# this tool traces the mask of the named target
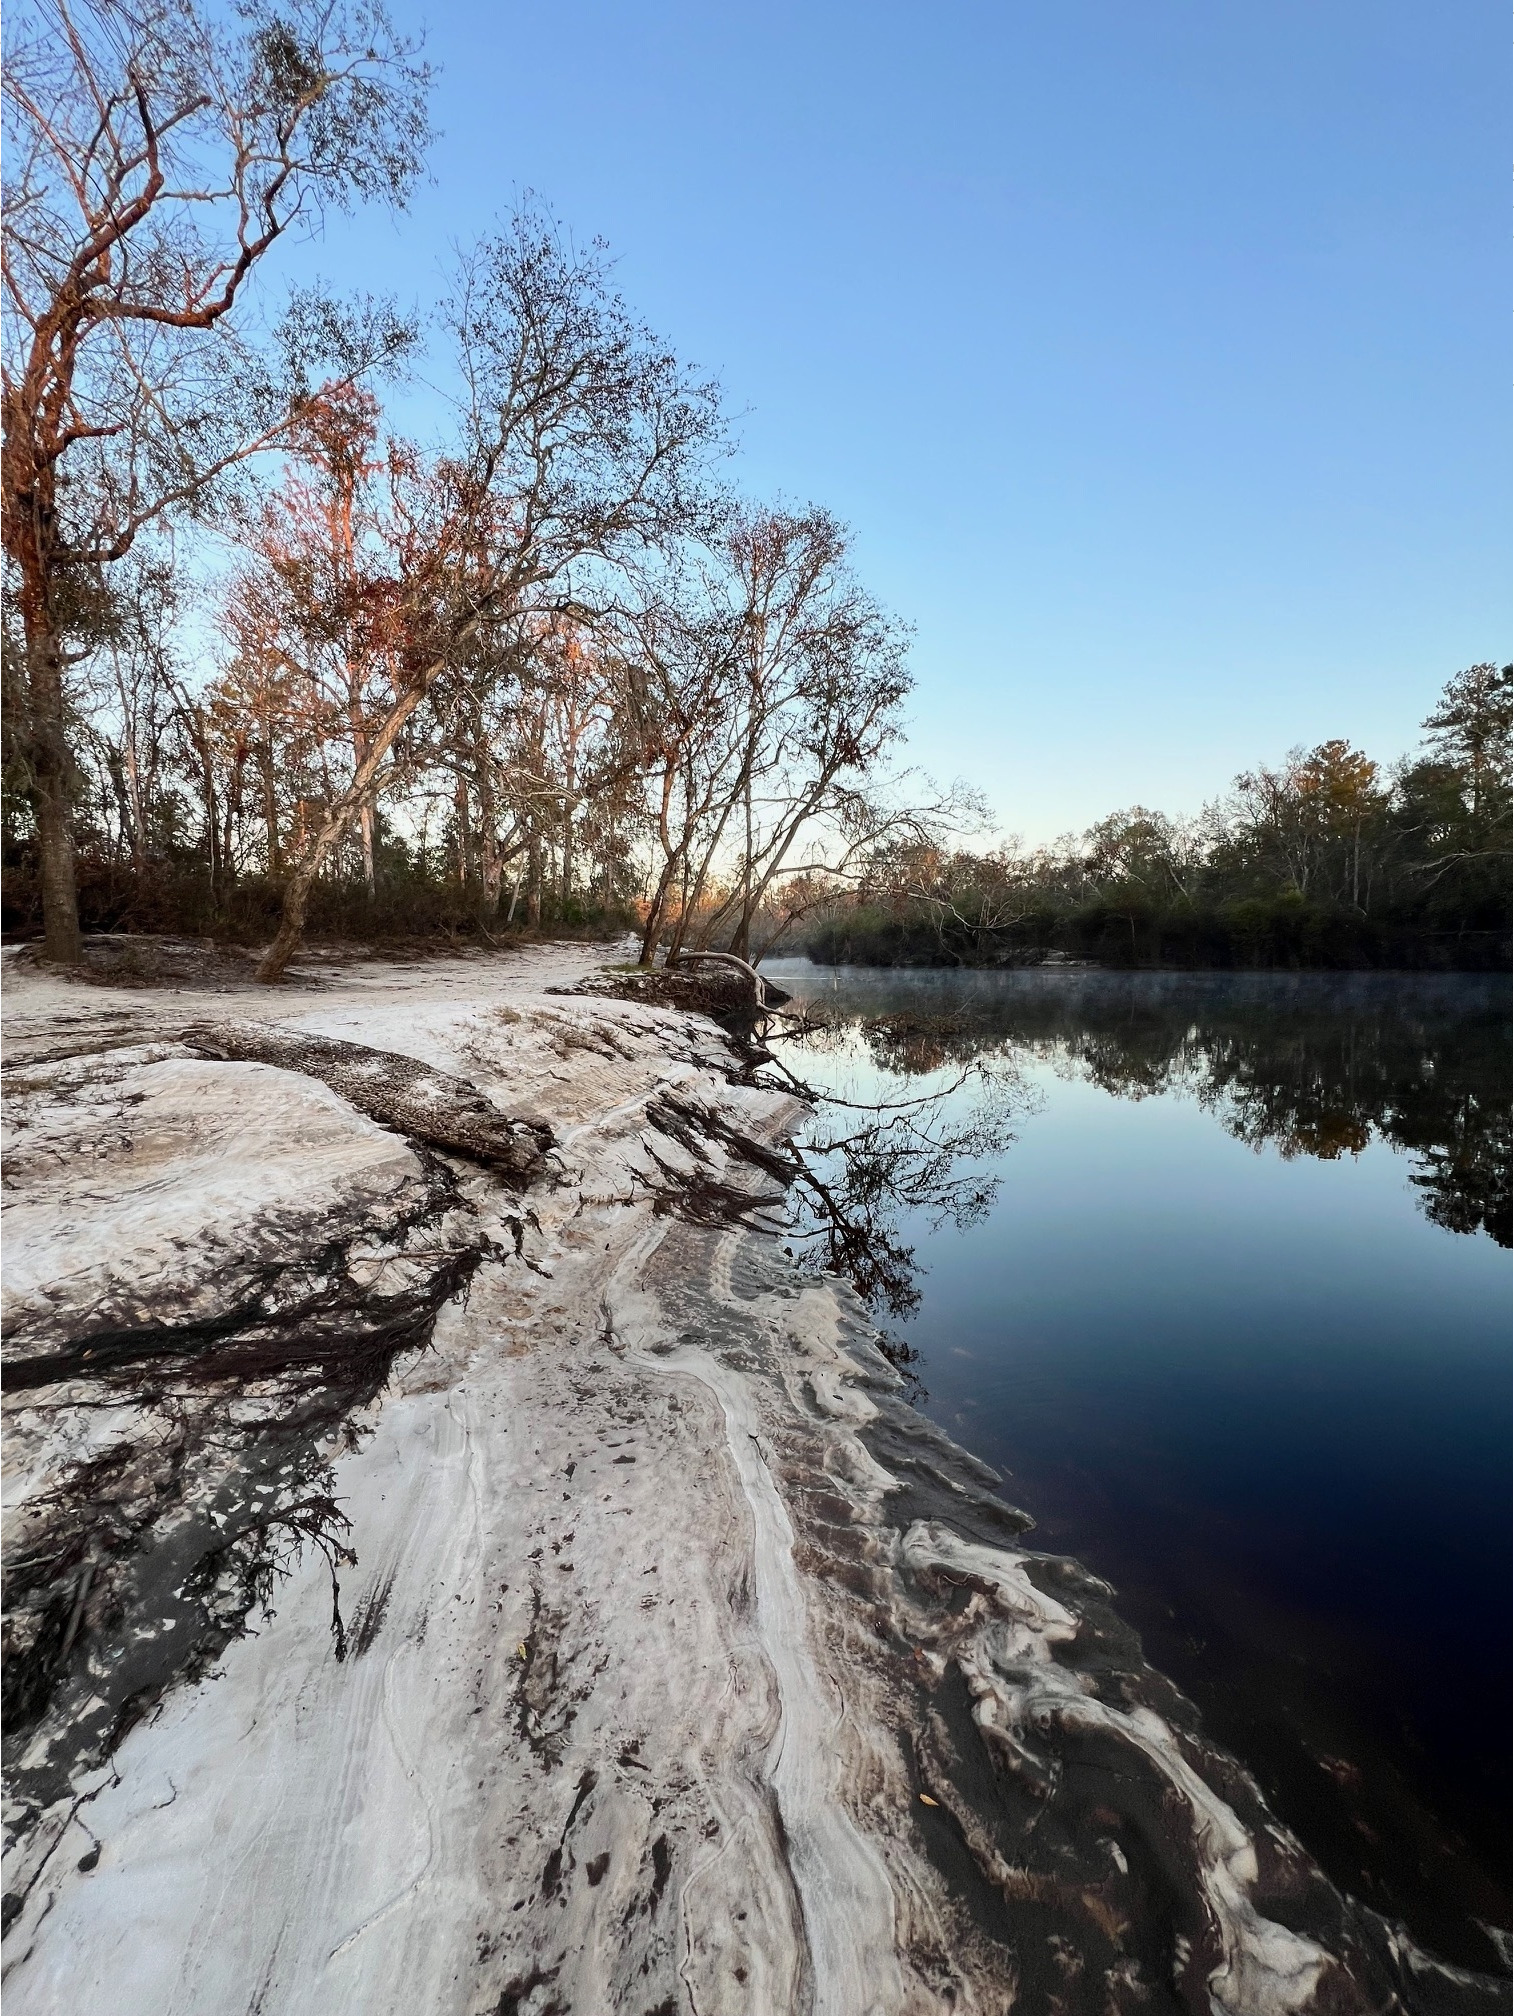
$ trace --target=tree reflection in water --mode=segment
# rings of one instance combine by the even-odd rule
[[[849,1277],[870,1307],[898,1319],[911,1313],[920,1301],[914,1250],[898,1236],[901,1216],[924,1212],[933,1231],[949,1223],[963,1230],[985,1217],[998,1193],[999,1179],[983,1165],[1012,1145],[1017,1120],[1036,1104],[1006,1043],[953,1028],[951,1018],[898,1016],[868,1022],[808,1016],[788,1019],[787,1039],[833,1061],[865,1063],[894,1081],[879,1098],[856,1097],[852,1090],[817,1090],[779,1059],[778,1069],[816,1108],[797,1149],[789,1248],[801,1265]],[[908,1078],[932,1077],[926,1088],[909,1089]],[[898,1345],[891,1347],[901,1361],[912,1355]]]
[[[1409,1177],[1427,1217],[1447,1230],[1511,1244],[1509,996],[1506,983],[1478,978],[1137,975],[1034,973],[846,975],[776,1034],[786,1059],[779,1068],[802,1083],[804,1052],[826,1059],[823,1075],[841,1090],[816,1092],[817,1114],[804,1140],[792,1242],[799,1259],[851,1277],[872,1307],[903,1317],[920,1301],[913,1250],[899,1236],[901,1218],[923,1211],[931,1224],[968,1226],[987,1214],[999,1186],[991,1166],[1036,1102],[1022,1067],[1034,1060],[1130,1100],[1162,1095],[1192,1098],[1232,1135],[1255,1149],[1328,1159],[1360,1154],[1375,1137],[1409,1156]],[[869,996],[898,998],[901,982],[916,1004],[906,1012],[869,1013]]]

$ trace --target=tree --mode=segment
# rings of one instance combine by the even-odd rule
[[[1491,808],[1504,812],[1511,784],[1511,702],[1514,698],[1514,666],[1480,663],[1454,675],[1444,690],[1438,708],[1423,722],[1434,755],[1458,768],[1465,780],[1469,811],[1476,820]]]
[[[453,665],[487,609],[495,586],[477,551],[493,502],[471,471],[451,459],[428,464],[403,458],[394,463],[387,521],[387,573],[368,572],[361,583],[362,634],[340,621],[340,601],[351,583],[332,582],[337,599],[313,611],[290,610],[296,647],[308,639],[311,627],[334,629],[337,655],[353,652],[349,674],[362,698],[361,749],[340,781],[330,771],[332,716],[302,667],[293,682],[305,705],[312,749],[321,770],[319,787],[307,802],[286,868],[280,926],[257,971],[260,982],[279,982],[302,936],[311,889],[330,852],[393,775],[393,751],[415,710],[441,672]],[[306,543],[287,557],[293,578],[311,579],[330,532],[322,512],[289,528]]]
[[[476,893],[479,928],[487,935],[498,921],[503,879],[512,871],[511,922],[524,886],[527,919],[539,923],[545,901],[567,916],[586,864],[607,900],[624,873],[629,838],[628,791],[639,766],[625,739],[625,670],[615,652],[591,629],[567,616],[528,616],[480,625],[454,670],[432,690],[429,740],[419,760],[451,776],[459,876]]]
[[[816,862],[789,865],[802,836],[828,826],[848,857],[876,841],[892,816],[872,802],[866,789],[886,752],[902,733],[900,710],[912,684],[906,661],[908,635],[853,578],[846,564],[848,535],[830,514],[812,507],[800,515],[771,510],[739,513],[728,538],[728,551],[743,594],[737,623],[748,722],[733,802],[740,807],[739,868],[727,897],[700,931],[702,946],[725,932],[734,951],[749,954],[753,921],[776,879],[813,873]]]
[[[1378,765],[1344,740],[1334,739],[1307,753],[1295,748],[1278,772],[1262,767],[1235,780],[1235,806],[1240,832],[1231,838],[1301,897],[1329,893],[1356,909],[1365,909],[1372,878],[1372,863],[1363,846],[1370,827],[1386,807],[1387,795],[1379,784]]]
[[[288,873],[281,926],[257,974],[266,984],[279,981],[300,939],[309,891],[326,855],[382,783],[384,766],[398,735],[440,677],[460,670],[482,630],[534,615],[585,618],[614,601],[616,581],[631,562],[708,521],[703,459],[721,430],[715,388],[695,381],[610,290],[603,246],[580,254],[542,214],[527,210],[465,259],[442,321],[454,340],[465,397],[458,452],[436,459],[410,487],[392,607],[399,632],[392,694],[385,711],[370,722],[367,750]]]
[[[675,585],[674,593],[660,592],[635,615],[628,643],[627,709],[646,791],[642,817],[653,851],[651,893],[642,930],[640,964],[650,965],[662,936],[674,917],[686,917],[717,840],[712,840],[731,809],[728,781],[738,767],[743,728],[731,687],[732,638],[717,616],[681,596]]]
[[[280,687],[285,747],[300,742],[316,759],[316,773],[300,802],[325,805],[332,799],[329,758],[339,750],[342,775],[350,775],[367,753],[371,719],[394,695],[393,657],[398,644],[395,495],[413,475],[416,456],[402,443],[380,447],[378,401],[365,389],[338,385],[317,394],[290,435],[284,481],[249,517],[241,536],[252,557],[233,577],[223,620],[238,662],[266,692],[274,681]],[[359,813],[364,875],[371,896],[374,888],[374,814],[370,802]],[[277,873],[281,856],[275,804],[268,839],[269,869]]]
[[[144,874],[176,818],[169,778],[173,768],[178,689],[171,640],[178,609],[178,584],[168,554],[143,542],[111,573],[109,594],[100,598],[90,654],[79,694],[81,721],[72,738],[104,773],[119,830],[121,851],[137,875]]]
[[[1165,815],[1138,805],[1109,815],[1086,832],[1086,870],[1096,881],[1132,884],[1152,902],[1191,901],[1197,873],[1202,864],[1203,838],[1196,822],[1170,819]]]
[[[738,507],[687,577],[642,616],[635,653],[644,669],[636,701],[654,795],[648,822],[661,861],[643,933],[642,962],[648,963],[665,932],[671,958],[690,940],[701,949],[719,937],[741,955],[750,951],[753,921],[779,878],[814,873],[818,863],[794,858],[806,836],[826,828],[848,854],[879,835],[880,819],[864,788],[900,730],[899,709],[910,687],[903,631],[856,582],[846,565],[847,535],[831,514]]]
[[[279,331],[275,362],[255,345],[247,283],[272,247],[291,229],[315,230],[326,210],[370,197],[401,204],[422,163],[428,71],[375,0],[246,0],[226,28],[202,0],[20,0],[6,14],[3,97],[5,155],[3,448],[0,525],[24,632],[25,722],[49,957],[72,963],[79,955],[64,681],[78,606],[99,571],[123,559],[145,529],[173,513],[205,512],[217,485],[252,454],[276,442],[300,409],[311,358],[334,353],[349,378],[395,350],[406,333],[383,309],[346,316],[314,296],[295,302]]]
[[[1511,796],[1511,691],[1514,669],[1481,662],[1454,675],[1424,725],[1431,754],[1404,769],[1399,781],[1400,820],[1410,875],[1416,879],[1434,922],[1457,929],[1486,929],[1507,913]]]

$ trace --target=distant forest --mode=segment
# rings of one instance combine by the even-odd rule
[[[1228,795],[1193,819],[1173,819],[1139,806],[1110,815],[1080,837],[1029,852],[900,850],[879,856],[854,891],[812,913],[799,927],[799,943],[815,959],[838,963],[993,965],[1071,957],[1117,966],[1503,969],[1510,961],[1510,759],[1511,667],[1484,663],[1455,674],[1424,724],[1426,740],[1419,753],[1386,769],[1344,741],[1334,740],[1238,777]]]
[[[907,767],[908,634],[850,571],[847,532],[828,511],[736,495],[723,397],[644,326],[612,287],[609,256],[529,206],[459,253],[429,309],[278,286],[279,253],[365,203],[401,209],[427,161],[431,76],[418,48],[372,7],[322,0],[214,11],[191,0],[145,0],[128,14],[99,0],[15,0],[4,24],[3,799],[4,929],[64,967],[81,963],[84,932],[171,933],[264,946],[259,977],[277,982],[306,934],[371,943],[429,935],[492,944],[532,932],[637,932],[643,962],[693,949],[810,949],[818,958],[993,963],[1057,954],[1126,963],[1496,965],[1508,956],[1509,671],[1480,664],[1451,681],[1419,758],[1389,773],[1340,742],[1239,780],[1228,803],[1185,823],[1136,808],[1055,849],[972,851],[984,811],[968,788],[937,792]],[[424,375],[430,439],[403,432],[405,383]]]

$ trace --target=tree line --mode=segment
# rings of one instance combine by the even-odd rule
[[[1194,818],[1173,818],[1140,806],[1111,814],[1084,833],[1047,847],[976,852],[916,843],[878,849],[858,885],[809,917],[799,940],[814,957],[834,962],[990,965],[1070,956],[1123,966],[1341,966],[1506,967],[1509,961],[1511,668],[1483,662],[1453,675],[1426,721],[1422,749],[1393,766],[1382,766],[1344,740],[1333,740],[1237,777],[1230,792]]]
[[[279,979],[307,929],[347,937],[635,926],[643,959],[713,946],[750,955],[806,944],[822,956],[993,961],[1059,950],[1131,961],[1289,962],[1398,956],[1408,940],[1450,963],[1483,960],[1507,917],[1508,673],[1479,665],[1452,682],[1423,759],[1389,774],[1340,742],[1239,780],[1231,803],[1189,822],[1133,808],[1057,849],[972,851],[960,843],[979,808],[902,770],[908,635],[851,571],[846,529],[823,507],[747,501],[731,489],[722,395],[641,323],[614,288],[609,258],[530,205],[458,254],[440,298],[421,312],[307,285],[274,295],[280,252],[365,203],[402,209],[425,167],[431,75],[420,48],[371,0],[15,0],[4,21],[3,430],[3,844],[6,930],[42,934],[49,960],[77,963],[84,929],[188,932],[266,944],[261,977]],[[425,369],[447,416],[424,442],[397,424],[407,377]]]
[[[932,830],[889,775],[909,683],[905,632],[852,575],[846,530],[824,508],[753,504],[730,490],[722,398],[641,324],[614,290],[604,246],[577,247],[546,212],[529,206],[458,257],[446,295],[418,319],[381,302],[297,290],[276,315],[258,281],[280,245],[362,201],[402,207],[425,162],[429,71],[374,0],[252,0],[224,18],[194,0],[21,0],[6,16],[4,839],[8,928],[42,927],[49,959],[76,963],[84,926],[273,936],[260,976],[278,979],[305,931],[500,930],[635,918],[644,955],[715,942],[753,952],[782,891],[803,872],[843,871],[890,836]],[[382,398],[421,352],[450,395],[443,438],[420,444],[394,426]]]

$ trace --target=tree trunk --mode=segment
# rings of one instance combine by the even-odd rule
[[[660,897],[649,911],[643,929],[637,964],[646,969],[653,966],[656,946],[662,923]]]
[[[39,848],[46,957],[55,964],[78,965],[82,959],[70,799],[70,768],[64,729],[62,648],[60,640],[43,618],[27,623],[26,645],[30,692],[34,789],[33,802]]]
[[[360,769],[367,751],[368,740],[362,710],[361,679],[354,675],[349,665],[349,729],[355,772]],[[368,897],[371,903],[376,893],[374,836],[375,818],[372,800],[365,800],[360,813],[360,834],[364,879]],[[350,563],[351,537],[349,504],[347,524],[347,550]]]
[[[324,821],[302,845],[300,858],[285,887],[283,915],[278,933],[256,971],[260,984],[278,984],[302,934],[309,891],[328,849],[346,833],[354,816],[371,800],[377,775],[396,737],[447,660],[438,658],[395,705],[374,738],[347,789],[330,809]],[[470,623],[458,630],[457,642],[466,637],[475,625]]]
[[[122,753],[122,757],[132,821],[132,854],[134,867],[139,874],[145,869],[147,848],[147,826],[134,722],[128,717]]]
[[[285,890],[284,913],[278,933],[256,972],[259,983],[278,984],[301,936],[310,886],[329,846],[345,833],[354,814],[373,799],[379,772],[403,726],[449,661],[448,652],[433,659],[394,705],[370,743],[348,787],[307,846]],[[466,641],[479,626],[482,604],[454,629],[449,643],[454,648]]]
[[[729,949],[742,958],[748,957],[751,919],[754,907],[752,884],[754,835],[753,830],[753,798],[751,781],[749,777],[744,794],[745,830],[745,844],[743,856],[742,881],[743,892],[740,918]]]
[[[469,814],[469,797],[465,779],[459,773],[454,784],[454,804],[456,820],[459,885],[465,892],[472,882],[472,845]]]
[[[641,967],[650,967],[654,962],[656,949],[669,912],[672,887],[679,863],[679,856],[675,853],[666,860],[644,924],[638,962]]]
[[[486,929],[497,923],[503,868],[503,860],[499,851],[497,837],[489,825],[480,828],[479,843],[480,865],[480,890],[478,912],[480,922]]]
[[[478,826],[477,841],[480,881],[478,915],[481,926],[485,931],[497,923],[504,861],[500,850],[495,796],[485,763],[480,762],[473,780],[478,807]]]
[[[127,789],[121,752],[113,743],[105,742],[105,762],[115,798],[124,849],[136,865],[137,851],[135,831]]]
[[[257,758],[263,802],[263,812],[266,838],[267,872],[272,877],[278,877],[282,870],[282,852],[279,839],[277,795],[273,751],[270,737],[259,742]]]
[[[320,861],[320,851],[313,850],[296,866],[285,886],[282,917],[277,934],[259,966],[256,977],[261,983],[272,984],[281,980],[289,962],[299,945],[303,932],[309,895]]]
[[[564,916],[573,896],[575,825],[575,800],[577,788],[577,753],[580,731],[578,723],[573,720],[570,733],[565,737],[563,812],[561,835],[561,850],[560,911]]]
[[[184,701],[184,715],[200,768],[200,790],[205,821],[206,851],[212,901],[219,906],[223,882],[219,812],[215,780],[214,760],[204,711],[200,706]]]
[[[371,804],[365,804],[360,815],[361,827],[361,839],[365,882],[368,896],[371,902],[376,894],[375,853],[375,813]]]
[[[697,882],[693,879],[687,851],[683,855],[679,896],[679,912],[670,937],[664,963],[674,960],[683,948],[693,914],[693,907],[703,883],[702,869]]]
[[[236,878],[236,858],[240,850],[236,843],[243,829],[244,786],[247,751],[245,741],[239,741],[234,750],[223,803],[223,834],[221,855],[223,868],[228,880],[234,882]]]

